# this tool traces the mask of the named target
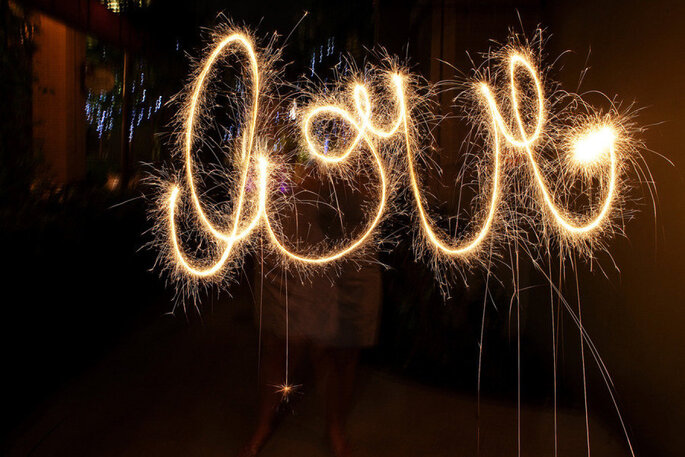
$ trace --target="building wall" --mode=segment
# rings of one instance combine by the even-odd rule
[[[51,179],[57,184],[69,183],[83,178],[86,170],[85,94],[82,74],[85,62],[85,39],[84,35],[45,15],[39,14],[35,18],[38,32],[36,36],[36,48],[33,65],[35,77],[33,95],[34,147],[47,165]]]

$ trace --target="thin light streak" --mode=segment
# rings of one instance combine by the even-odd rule
[[[577,301],[578,309],[578,323],[580,335],[580,345],[582,370],[583,392],[585,423],[586,432],[587,456],[591,457],[590,434],[588,403],[587,382],[584,343],[583,334],[584,330],[583,326],[581,306],[580,288],[577,269],[574,269]]]
[[[488,267],[486,271],[485,291],[484,295],[482,312],[480,333],[479,342],[477,380],[477,456],[480,456],[481,452],[481,441],[480,437],[481,427],[481,382],[482,362],[484,338],[485,322],[487,304],[487,300],[489,292],[488,288],[491,272],[490,266],[492,261],[492,243],[490,246],[490,253],[488,259]]]
[[[552,273],[551,251],[547,245],[548,267],[548,276],[550,283],[550,308],[551,322],[552,344],[553,385],[553,411],[554,433],[554,457],[557,457],[558,453],[558,427],[557,404],[557,360],[556,347],[557,349],[556,338],[555,313],[554,308],[554,290],[551,283]]]

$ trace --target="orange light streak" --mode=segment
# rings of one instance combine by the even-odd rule
[[[394,94],[396,116],[387,126],[377,126],[372,114],[372,103],[368,87],[358,83],[353,85],[351,94],[354,110],[338,103],[315,103],[303,110],[301,129],[305,145],[310,157],[326,166],[334,167],[349,160],[352,154],[366,150],[378,180],[378,190],[375,207],[363,232],[356,238],[323,254],[292,251],[279,237],[273,226],[269,195],[272,160],[262,153],[255,155],[261,84],[260,58],[250,37],[242,33],[230,33],[218,43],[206,59],[194,83],[184,124],[184,162],[186,191],[177,186],[172,187],[168,201],[168,210],[171,244],[176,263],[192,277],[211,277],[222,271],[240,242],[245,241],[258,230],[265,234],[272,248],[287,260],[307,265],[322,265],[339,260],[362,248],[373,236],[387,210],[392,170],[387,166],[379,148],[401,133],[406,151],[408,178],[420,227],[426,241],[435,251],[451,257],[467,258],[477,253],[492,231],[504,190],[502,180],[505,164],[502,160],[503,149],[522,152],[526,157],[539,198],[538,204],[544,208],[560,234],[581,237],[598,230],[609,217],[617,191],[617,175],[616,130],[606,125],[592,126],[572,140],[573,150],[570,155],[574,166],[592,173],[607,167],[607,183],[600,209],[591,216],[574,214],[558,206],[537,161],[535,149],[548,126],[544,91],[538,72],[531,61],[522,53],[512,52],[508,57],[510,105],[517,133],[513,132],[498,106],[493,90],[483,81],[478,87],[479,95],[484,99],[492,144],[492,162],[487,207],[478,229],[453,241],[436,229],[425,205],[416,166],[414,128],[408,100],[407,76],[400,73],[389,73],[388,91]],[[251,82],[251,98],[245,106],[246,122],[235,159],[239,176],[231,222],[228,227],[218,227],[209,219],[198,194],[192,149],[196,139],[196,118],[201,114],[204,92],[214,66],[222,53],[229,51],[243,53]],[[182,191],[189,195],[201,229],[209,233],[221,248],[217,259],[211,264],[203,265],[185,256],[177,234],[176,207]],[[314,126],[319,119],[340,121],[355,134],[348,145],[337,151],[322,151],[314,133]],[[520,91],[516,83],[516,75],[519,68],[526,72],[534,87],[535,96],[532,128],[525,125]],[[257,179],[257,202],[249,202],[246,187],[250,168],[255,168]],[[296,117],[294,103],[290,113],[291,120]]]

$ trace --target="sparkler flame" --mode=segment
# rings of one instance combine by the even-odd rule
[[[573,160],[585,166],[591,165],[600,161],[604,158],[607,151],[613,148],[617,136],[615,131],[611,127],[605,126],[594,129],[579,137],[575,142],[573,149]]]

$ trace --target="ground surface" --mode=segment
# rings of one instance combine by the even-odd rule
[[[256,398],[257,341],[245,303],[235,300],[216,304],[213,310],[206,312],[203,323],[187,323],[182,316],[160,316],[151,324],[127,337],[101,361],[64,387],[14,434],[9,456],[232,456],[247,437],[253,423]],[[356,456],[476,456],[476,396],[430,388],[366,366],[361,368],[358,383],[358,396],[349,421],[349,433]],[[313,386],[304,386],[303,392],[264,449],[262,456],[330,456],[324,438],[320,395]],[[505,404],[484,399],[481,405],[481,456],[517,456],[517,414],[515,403]],[[548,409],[524,407],[521,413],[522,456],[554,456],[553,413]],[[559,411],[558,456],[586,456],[585,419],[581,412]],[[624,443],[594,420],[591,425],[592,456],[629,456]]]

